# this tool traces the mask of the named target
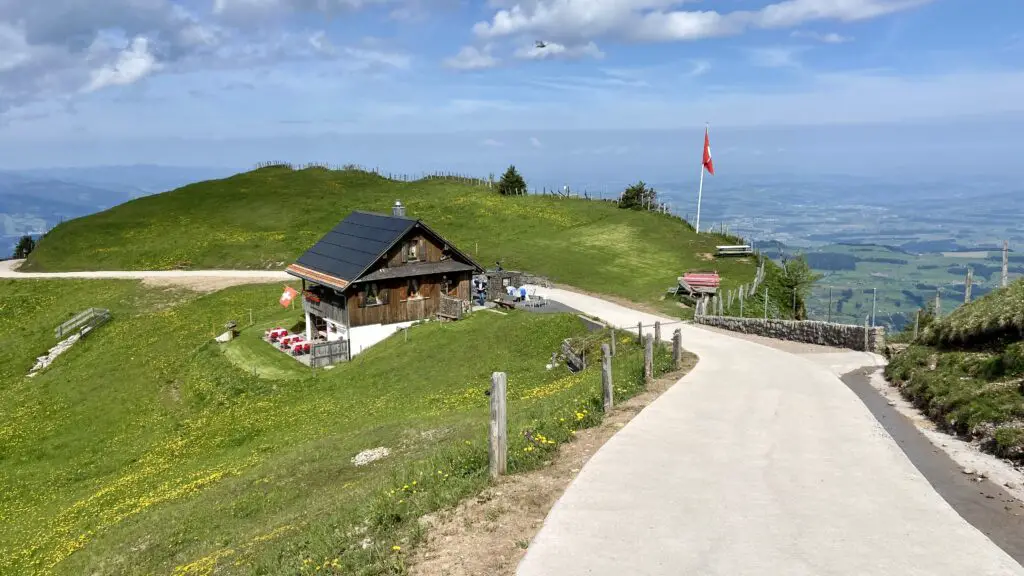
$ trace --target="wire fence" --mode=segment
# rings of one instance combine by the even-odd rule
[[[498,181],[493,174],[486,178],[450,171],[394,172],[383,170],[378,166],[368,167],[352,163],[342,164],[321,162],[293,163],[282,161],[266,161],[255,164],[255,169],[283,169],[295,171],[311,169],[334,171],[356,171],[370,173],[392,181],[406,183],[424,180],[442,180],[461,183],[482,188],[493,189],[497,187]],[[604,185],[600,191],[593,191],[586,187],[573,187],[567,184],[560,186],[535,186],[526,190],[526,195],[541,196],[557,199],[595,201],[618,204],[628,183],[617,187],[622,189],[617,192]],[[681,213],[674,208],[672,202],[654,199],[637,209],[663,214],[668,217],[680,220],[692,229],[689,213]],[[734,242],[747,243],[747,239],[736,236],[732,233],[730,224],[724,221],[710,223],[702,227],[703,233],[720,235]]]

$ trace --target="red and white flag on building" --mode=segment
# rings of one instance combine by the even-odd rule
[[[704,169],[706,169],[709,174],[714,175],[714,167],[711,152],[708,129],[706,126],[702,165]]]
[[[292,287],[286,286],[282,294],[279,299],[279,302],[281,306],[286,308],[290,306],[295,297],[299,292]]]

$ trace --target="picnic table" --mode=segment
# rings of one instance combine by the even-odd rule
[[[692,296],[699,295],[712,295],[716,293],[720,283],[720,277],[717,272],[689,272],[678,278],[678,291]]]
[[[493,302],[500,308],[509,309],[513,309],[517,306],[515,300],[510,297],[506,296],[504,297],[496,298]]]

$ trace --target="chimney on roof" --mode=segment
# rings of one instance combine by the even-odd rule
[[[400,217],[405,217],[406,213],[405,212],[405,207],[400,200],[396,200],[394,205],[392,209],[393,216]]]

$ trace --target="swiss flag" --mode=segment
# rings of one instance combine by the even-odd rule
[[[702,164],[709,174],[714,175],[714,167],[711,152],[709,138],[708,128],[706,128]]]
[[[298,291],[288,286],[284,287],[284,291],[280,297],[279,302],[281,306],[286,308],[290,306],[293,300],[298,293]]]

